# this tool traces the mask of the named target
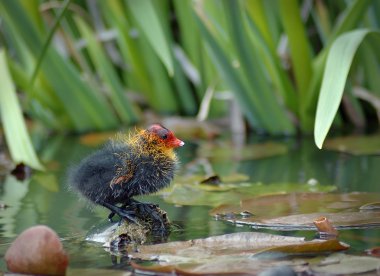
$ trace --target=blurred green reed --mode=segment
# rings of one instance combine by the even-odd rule
[[[379,25],[380,3],[370,0],[335,1],[259,0],[161,0],[59,1],[14,0],[0,2],[0,29],[1,65],[10,75],[0,74],[0,92],[5,99],[0,102],[2,124],[13,159],[41,169],[33,151],[20,110],[32,120],[53,131],[83,132],[108,130],[138,122],[147,108],[159,114],[193,116],[197,114],[206,90],[211,88],[215,91],[209,116],[218,117],[228,114],[228,105],[216,98],[217,91],[229,91],[240,107],[250,127],[258,132],[273,135],[289,135],[314,133],[316,144],[321,147],[331,125],[353,124],[362,127],[375,116],[380,93],[379,64]],[[343,119],[337,111],[343,99],[345,112],[350,114]],[[19,142],[8,137],[20,137]],[[5,105],[19,106],[11,109]],[[21,127],[5,127],[10,124]],[[21,97],[7,96],[17,94]],[[24,148],[23,143],[31,145]]]

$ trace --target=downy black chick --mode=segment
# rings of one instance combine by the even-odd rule
[[[134,196],[143,195],[154,193],[163,188],[168,186],[173,178],[177,163],[177,158],[173,149],[184,145],[184,142],[180,140],[169,130],[159,124],[153,124],[149,128],[140,131],[126,138],[113,141],[80,162],[79,165],[72,169],[69,175],[69,184],[72,190],[75,191],[93,203],[104,206],[112,212],[109,216],[110,221],[116,213],[121,217],[130,221],[136,222],[136,208],[150,215],[154,219],[160,220],[156,211],[150,204],[139,202],[133,199]]]

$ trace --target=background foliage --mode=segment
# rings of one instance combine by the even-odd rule
[[[23,127],[7,128],[10,123],[19,126],[25,125],[21,116],[17,116],[17,109],[6,108],[13,96],[4,96],[18,91],[19,100],[12,101],[12,105],[19,105],[27,117],[54,131],[81,132],[112,129],[124,124],[133,124],[142,119],[143,112],[149,109],[161,114],[197,115],[202,102],[211,97],[209,117],[225,116],[229,111],[229,104],[218,99],[221,91],[229,91],[231,98],[237,101],[250,127],[260,133],[277,135],[314,132],[317,145],[321,147],[331,125],[351,124],[362,128],[380,114],[379,102],[380,90],[378,47],[380,42],[378,34],[380,3],[370,0],[337,1],[257,0],[163,0],[59,1],[15,0],[0,2],[0,46],[3,53],[1,63],[10,73],[9,79],[6,74],[0,74],[0,92],[5,99],[0,102],[2,124],[9,145],[17,142],[7,137],[17,136],[27,144],[29,139]],[[23,147],[13,146],[12,157],[36,168],[40,166],[31,152]],[[335,117],[343,96],[342,112]]]

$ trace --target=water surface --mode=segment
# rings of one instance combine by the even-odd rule
[[[55,230],[63,239],[64,245],[70,254],[70,268],[93,268],[97,269],[128,268],[120,257],[113,257],[99,244],[84,241],[86,234],[94,228],[108,223],[106,219],[108,212],[100,207],[91,207],[67,190],[66,177],[66,170],[86,155],[92,152],[94,148],[80,144],[77,138],[69,137],[58,137],[41,146],[40,155],[48,165],[46,173],[35,173],[32,178],[20,182],[12,176],[7,176],[1,179],[0,192],[0,200],[10,207],[0,211],[0,251],[3,256],[11,241],[26,228],[38,224],[46,224]],[[288,153],[281,155],[255,160],[240,160],[239,156],[220,158],[197,158],[202,155],[199,144],[187,142],[185,146],[177,151],[182,165],[177,175],[198,174],[206,176],[212,172],[223,177],[234,173],[247,174],[250,182],[275,183],[304,183],[313,179],[324,185],[335,185],[340,192],[360,191],[380,193],[379,177],[380,167],[380,156],[354,156],[337,152],[317,150],[311,140],[300,141],[288,139],[274,141],[288,146]],[[147,196],[144,200],[157,203],[167,212],[169,217],[179,228],[169,236],[169,241],[199,238],[228,233],[246,231],[257,231],[313,238],[316,234],[312,231],[277,231],[253,229],[247,226],[239,226],[216,220],[208,214],[210,206],[181,206],[170,204],[157,196]],[[363,230],[345,230],[340,232],[340,239],[352,246],[350,252],[360,253],[365,249],[380,245],[380,229],[365,229]],[[233,148],[233,143],[223,141],[222,145]],[[7,270],[2,258],[0,265],[0,270]]]

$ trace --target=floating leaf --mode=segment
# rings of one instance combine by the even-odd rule
[[[326,140],[325,145],[324,144],[325,149],[334,150],[349,153],[355,155],[361,155],[380,154],[380,135],[374,135],[370,136],[353,136],[341,137],[333,138]]]
[[[353,256],[342,254],[337,253],[332,255],[328,257],[322,262],[320,264],[311,266],[313,272],[326,274],[333,275],[344,275],[358,273],[363,273],[372,271],[377,270],[380,266],[380,259],[372,257],[362,256]]]
[[[341,213],[315,213],[294,215],[271,219],[262,219],[261,223],[265,228],[265,224],[266,225],[272,228],[289,229],[315,229],[312,225],[312,221],[321,216],[327,217],[338,229],[342,229],[378,227],[380,226],[380,212],[373,213],[367,212],[343,212]],[[246,221],[249,219],[245,219]]]
[[[239,204],[225,205],[221,205],[211,211],[211,215],[216,215],[221,219],[240,224],[245,224],[252,225],[256,227],[262,227],[274,229],[315,229],[313,222],[320,217],[326,217],[337,229],[379,227],[380,225],[380,211],[374,211],[366,212],[359,209],[365,202],[372,201],[379,198],[380,194],[368,193],[349,193],[345,194],[321,193],[291,193],[289,194],[283,194],[260,196],[242,200]],[[246,210],[255,216],[249,217],[244,217],[237,215]]]
[[[192,177],[193,181],[176,183],[161,192],[165,196],[165,201],[179,205],[200,205],[217,206],[223,204],[237,204],[242,200],[248,200],[254,196],[269,194],[280,194],[299,191],[312,192],[325,192],[334,191],[337,187],[317,184],[318,185],[313,185],[294,183],[273,183],[269,184],[244,182],[240,183],[228,183],[224,182],[219,185],[211,185],[203,184],[199,185],[199,181],[202,177]]]
[[[181,271],[189,273],[195,273],[199,272],[216,274],[221,273],[227,273],[232,276],[235,273],[245,273],[252,274],[257,273],[279,263],[294,266],[300,263],[297,261],[288,261],[284,263],[275,259],[261,258],[259,256],[264,253],[271,254],[274,252],[288,254],[298,254],[347,250],[349,246],[336,240],[325,241],[319,240],[305,241],[305,238],[274,235],[270,234],[253,232],[243,232],[210,237],[203,239],[199,239],[184,241],[172,242],[161,244],[139,246],[137,251],[130,251],[130,257],[136,259],[165,261],[165,265],[158,265],[146,267],[134,264],[135,269],[148,271],[161,272],[177,272]]]
[[[375,210],[380,211],[380,202],[371,202],[373,203],[369,203],[364,205],[360,207],[360,210],[364,210],[368,211]]]
[[[87,268],[68,268],[67,273],[67,275],[72,275],[91,276],[98,275],[117,276],[133,276],[132,272],[127,272],[122,270],[112,269],[106,268],[108,269],[102,269],[98,267],[89,267]]]
[[[169,40],[167,36],[164,31],[158,10],[155,6],[155,2],[147,0],[134,1],[128,0],[128,7],[130,8],[132,13],[151,46],[157,55],[165,66],[170,76],[174,76],[174,68],[173,59],[171,51],[171,45],[169,45]]]

